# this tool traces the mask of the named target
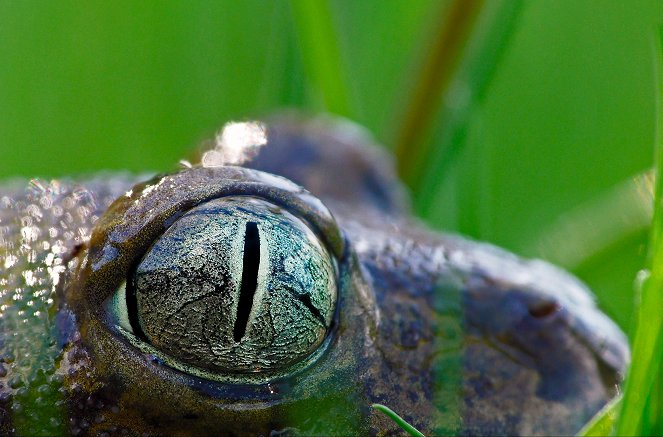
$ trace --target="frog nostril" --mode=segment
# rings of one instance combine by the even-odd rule
[[[257,223],[253,222],[247,222],[245,230],[243,261],[241,286],[236,318],[234,326],[233,335],[235,342],[239,342],[244,336],[253,303],[253,298],[256,291],[258,278],[258,272],[260,260],[260,237]]]
[[[530,315],[536,318],[543,318],[551,315],[557,312],[561,308],[557,302],[544,302],[544,303],[530,307],[529,312]]]

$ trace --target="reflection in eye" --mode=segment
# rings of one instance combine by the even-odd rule
[[[177,220],[152,246],[128,275],[126,286],[114,295],[111,304],[116,323],[136,345],[151,348],[164,355],[176,367],[187,370],[192,366],[208,374],[254,373],[282,369],[312,354],[322,343],[332,323],[337,295],[335,266],[329,253],[305,223],[280,207],[263,200],[246,196],[218,198],[193,208]]]

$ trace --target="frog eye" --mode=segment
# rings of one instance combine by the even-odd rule
[[[309,355],[319,347],[331,325],[336,301],[335,269],[329,254],[312,231],[299,219],[279,206],[257,198],[241,196],[215,199],[191,209],[171,225],[153,244],[128,275],[126,286],[112,301],[112,312],[123,317],[121,326],[139,340],[164,353],[169,364],[191,372],[190,366],[217,373],[258,372],[280,369]]]
[[[85,304],[80,310],[89,313],[89,327],[83,331],[89,338],[90,348],[105,344],[100,354],[121,354],[134,360],[148,359],[161,375],[169,368],[191,376],[228,383],[258,384],[293,375],[317,362],[332,341],[337,313],[339,266],[345,265],[345,242],[332,216],[320,201],[292,182],[276,176],[240,167],[194,168],[159,177],[135,187],[112,204],[93,230],[89,247],[76,281],[82,294],[71,300]]]

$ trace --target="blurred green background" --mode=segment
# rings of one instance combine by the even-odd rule
[[[100,169],[167,170],[227,121],[257,117],[288,106],[314,112],[333,110],[369,128],[387,148],[396,148],[398,126],[440,27],[445,25],[447,2],[423,0],[338,0],[312,7],[305,1],[57,1],[1,1],[0,11],[0,178],[89,174]],[[635,274],[644,264],[649,213],[648,180],[636,177],[652,167],[655,132],[655,85],[653,30],[663,17],[663,1],[487,1],[453,69],[451,83],[430,108],[426,134],[401,151],[426,161],[408,174],[417,212],[436,227],[490,241],[523,255],[543,257],[569,268],[592,286],[603,308],[626,330],[630,330]]]

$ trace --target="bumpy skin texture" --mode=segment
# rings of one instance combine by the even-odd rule
[[[113,175],[76,183],[62,182],[5,185],[0,194],[0,433],[25,435],[63,433],[86,434],[210,435],[399,433],[395,424],[369,408],[372,403],[385,403],[426,434],[573,434],[612,397],[628,361],[628,344],[619,329],[597,309],[587,289],[568,274],[544,262],[523,260],[492,246],[429,231],[410,216],[405,195],[387,160],[360,129],[346,123],[283,116],[270,124],[269,143],[247,167],[282,176],[306,188],[313,196],[286,180],[248,170],[228,168],[186,170],[133,188],[131,196],[124,195],[139,178]],[[259,193],[295,210],[315,228],[339,263],[339,298],[334,326],[320,352],[301,368],[260,381],[213,381],[171,369],[158,354],[148,354],[126,341],[108,320],[104,304],[107,295],[154,238],[165,230],[192,195],[207,199],[216,188],[236,190],[248,181],[259,181]],[[125,229],[117,244],[107,244],[114,229]],[[131,235],[133,220],[153,224]],[[338,228],[317,203],[319,198],[334,215]],[[113,199],[122,198],[98,221]],[[144,202],[135,201],[144,192]]]

